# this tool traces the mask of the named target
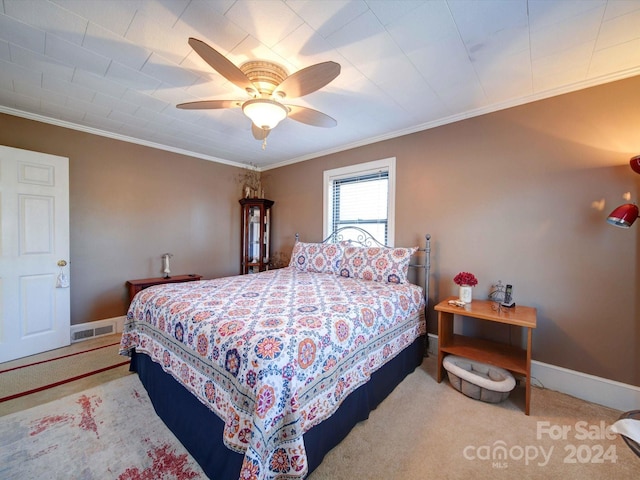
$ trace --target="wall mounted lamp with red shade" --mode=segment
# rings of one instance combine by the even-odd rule
[[[639,216],[639,210],[637,205],[633,204],[625,204],[616,208],[607,218],[607,222],[612,225],[622,228],[629,228]],[[640,174],[640,155],[630,158],[630,165],[633,171]]]

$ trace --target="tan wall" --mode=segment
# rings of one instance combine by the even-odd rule
[[[628,159],[640,151],[640,77],[626,80],[451,124],[430,130],[271,170],[265,174],[267,196],[276,201],[274,208],[274,251],[290,252],[295,231],[306,241],[318,241],[322,235],[322,172],[327,169],[395,156],[397,160],[396,245],[406,246],[418,244],[427,232],[433,235],[431,304],[457,292],[452,277],[461,270],[472,271],[480,281],[473,294],[477,298],[485,298],[493,282],[513,283],[516,302],[538,308],[538,327],[534,334],[533,359],[539,361],[640,386],[640,290],[640,221],[629,230],[617,229],[605,223],[606,214],[623,202],[622,193],[629,191],[635,201],[640,190],[640,177],[629,168]],[[521,340],[518,329],[480,332],[486,335],[517,343]],[[436,316],[430,312],[430,332],[435,332]],[[603,199],[606,206],[601,211],[592,206]]]
[[[239,273],[240,187],[236,181],[241,169],[229,166],[6,115],[0,115],[0,144],[68,157],[70,174],[70,231],[71,323],[75,324],[124,315],[129,305],[125,280],[162,276],[162,254],[169,252],[175,256],[170,261],[172,274],[198,273],[208,278]]]

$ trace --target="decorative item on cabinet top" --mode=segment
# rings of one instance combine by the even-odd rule
[[[271,232],[271,211],[274,201],[261,198],[243,198],[239,200],[241,207],[241,274],[254,273],[260,272],[266,270],[270,264],[271,256],[271,244],[270,240]]]
[[[264,198],[264,189],[262,185],[261,173],[256,166],[252,165],[241,173],[237,175],[237,181],[242,188],[242,194],[244,198]]]

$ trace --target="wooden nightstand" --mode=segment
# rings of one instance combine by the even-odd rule
[[[525,376],[526,387],[525,414],[529,415],[530,408],[531,378],[531,362],[532,330],[537,326],[537,313],[535,308],[518,305],[512,308],[502,308],[498,310],[496,302],[479,300],[474,300],[463,307],[452,306],[447,302],[457,297],[449,297],[434,307],[438,314],[438,350],[437,381],[441,382],[443,374],[443,368],[442,364],[445,354],[452,354],[493,365]],[[527,332],[527,344],[525,349],[511,345],[455,334],[453,332],[454,315],[473,318],[526,328]]]
[[[190,274],[188,275],[179,275],[166,278],[165,277],[145,278],[147,279],[128,280],[126,283],[128,287],[129,295],[129,301],[131,302],[135,295],[143,289],[156,285],[171,283],[181,283],[201,280],[202,275]]]

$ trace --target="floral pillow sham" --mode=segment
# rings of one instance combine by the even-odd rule
[[[289,265],[301,271],[336,274],[342,257],[343,247],[337,244],[329,244],[297,242],[294,247]]]
[[[417,251],[417,247],[408,248],[344,246],[344,250],[338,272],[340,276],[389,283],[407,283],[407,274],[411,256]]]

